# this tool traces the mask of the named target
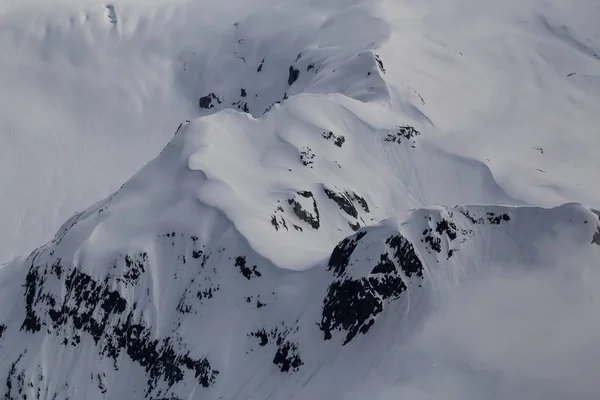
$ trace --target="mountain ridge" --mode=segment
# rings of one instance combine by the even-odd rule
[[[537,238],[561,234],[554,227],[547,232],[539,226],[567,227],[569,242],[592,249],[600,228],[599,215],[575,203],[547,210],[537,207],[463,206],[452,209],[440,207],[416,210],[400,221],[389,220],[380,226],[365,227],[337,244],[326,261],[302,272],[282,270],[255,252],[242,235],[230,225],[216,242],[214,232],[206,230],[205,221],[196,226],[193,221],[205,213],[187,214],[187,225],[177,218],[170,223],[178,230],[163,229],[160,235],[144,229],[124,246],[109,242],[107,248],[99,245],[97,219],[123,221],[119,213],[110,213],[124,202],[126,215],[139,209],[136,202],[130,203],[126,191],[141,189],[134,183],[125,185],[123,191],[68,222],[51,243],[37,250],[24,260],[20,270],[28,269],[24,282],[23,301],[4,322],[3,339],[8,340],[15,335],[27,335],[29,341],[45,336],[43,348],[55,346],[70,348],[90,347],[97,350],[101,368],[91,375],[98,398],[110,397],[122,384],[106,389],[120,380],[115,374],[124,364],[147,375],[144,394],[129,393],[135,398],[179,398],[177,393],[186,393],[192,382],[210,391],[221,386],[220,380],[235,377],[240,371],[222,367],[228,364],[223,354],[245,358],[263,348],[261,357],[283,375],[268,375],[267,382],[296,375],[319,364],[318,359],[331,353],[332,348],[317,356],[332,341],[343,348],[364,336],[373,329],[381,328],[381,320],[397,319],[389,308],[405,307],[401,321],[416,320],[406,324],[412,329],[434,309],[436,302],[450,295],[470,269],[487,265],[472,266],[474,252],[469,250],[471,241],[486,243],[488,234],[500,239],[500,253],[490,246],[482,255],[502,258],[507,248],[538,242]],[[38,393],[53,392],[44,372],[36,382],[32,369],[22,368],[36,359],[35,353],[29,356],[29,344],[11,363],[7,376],[6,397],[27,393],[26,379]],[[230,353],[204,347],[215,345],[209,333],[194,332],[194,341],[185,325],[204,326],[198,320],[227,326],[230,318],[239,319],[237,307],[245,307],[245,329],[236,328],[233,335],[238,337]],[[54,392],[67,398],[78,397],[78,389],[69,390],[69,377],[64,388]],[[88,223],[93,229],[90,235],[80,234]],[[219,318],[215,312],[223,313],[227,303],[234,307]],[[196,212],[205,209],[202,203],[193,203]],[[178,213],[169,216],[186,214],[184,208],[178,207]],[[176,179],[177,185],[186,185],[185,179]],[[526,261],[537,255],[523,253]],[[48,369],[41,360],[38,370]],[[512,224],[520,224],[516,228],[506,231]],[[148,186],[163,186],[147,181]],[[321,300],[312,301],[319,292]],[[301,311],[298,318],[291,310]],[[169,156],[168,149],[159,158]],[[68,349],[62,357],[70,358]]]
[[[598,280],[596,265],[600,255],[600,212],[581,203],[558,201],[588,190],[569,191],[579,177],[556,176],[516,191],[547,171],[539,169],[506,180],[506,170],[542,159],[554,168],[563,161],[557,145],[532,147],[532,136],[508,131],[502,137],[491,122],[488,130],[453,131],[446,126],[449,114],[483,123],[476,115],[483,107],[457,96],[441,111],[440,101],[423,97],[404,81],[404,74],[427,90],[453,74],[451,69],[425,83],[412,66],[420,60],[392,56],[410,40],[423,45],[423,57],[451,67],[461,57],[475,75],[489,66],[474,42],[456,40],[468,50],[454,48],[428,37],[464,7],[480,25],[477,8],[465,0],[456,6],[364,1],[288,2],[264,1],[256,11],[242,4],[230,14],[216,6],[214,12],[222,24],[210,25],[201,4],[185,8],[181,2],[152,17],[172,28],[165,37],[147,35],[144,19],[119,2],[61,29],[65,16],[45,28],[46,43],[55,35],[95,49],[94,27],[87,39],[67,33],[97,23],[118,54],[138,45],[152,50],[141,59],[161,66],[142,70],[158,82],[167,81],[177,88],[177,115],[188,115],[160,153],[108,197],[68,218],[50,241],[24,256],[0,266],[0,382],[0,393],[7,399],[283,399],[424,398],[515,398],[594,398],[594,334],[600,331],[592,315]],[[499,164],[481,149],[512,149],[508,157],[525,154],[524,143],[535,156]],[[541,320],[525,343],[509,329],[526,325]],[[530,347],[535,354],[551,354],[532,370],[522,358]],[[459,75],[465,98],[483,88]],[[69,67],[77,64],[73,53],[48,52],[49,61],[67,56]],[[500,111],[518,107],[499,91]],[[451,37],[473,36],[466,25],[453,28]],[[539,52],[547,49],[525,34],[521,41]],[[171,44],[167,58],[155,60],[150,55]],[[482,340],[490,323],[497,331],[490,342]],[[505,21],[515,17],[501,5],[495,5]],[[556,193],[533,205],[531,199],[546,191]],[[521,316],[521,320],[491,324],[507,315]],[[573,340],[560,329],[577,331],[581,340]],[[410,30],[417,19],[431,30]],[[417,69],[427,76],[433,63],[424,63]],[[511,86],[497,76],[490,87]],[[502,23],[481,32],[494,37]],[[585,353],[591,360],[566,357],[571,353]],[[157,93],[137,81],[146,97]],[[542,364],[560,364],[562,375]],[[571,321],[573,326],[559,326],[560,318]]]

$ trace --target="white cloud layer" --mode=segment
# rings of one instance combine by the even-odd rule
[[[388,373],[401,378],[394,383],[366,389],[356,397],[383,400],[401,399],[414,400],[525,399],[529,400],[600,399],[600,272],[596,261],[578,259],[578,254],[562,254],[555,265],[537,268],[531,266],[497,265],[461,286],[456,295],[426,322],[420,336],[402,348],[411,349],[394,354],[402,370]]]

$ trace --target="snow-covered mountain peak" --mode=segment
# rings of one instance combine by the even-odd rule
[[[572,200],[598,202],[593,185],[594,115],[596,52],[594,23],[562,28],[554,17],[558,9],[533,2],[487,5],[469,0],[450,2],[342,0],[227,0],[210,7],[204,1],[77,3],[64,0],[51,5],[28,1],[1,5],[0,44],[11,50],[2,84],[22,104],[46,104],[50,122],[29,117],[31,125],[64,130],[66,154],[86,160],[73,165],[96,165],[78,145],[92,147],[106,169],[88,176],[63,158],[64,148],[45,137],[32,142],[80,180],[59,173],[35,174],[38,185],[56,220],[64,216],[53,208],[57,197],[90,199],[112,194],[68,219],[50,241],[0,268],[0,393],[7,399],[301,399],[365,399],[598,398],[597,309],[600,249],[600,212]],[[28,214],[33,230],[9,207],[11,234],[36,233],[49,227]],[[89,195],[101,175],[115,185],[158,149],[164,149],[119,188],[108,185]],[[1,111],[9,133],[0,137],[12,139],[13,113]],[[173,129],[159,141],[148,140],[151,130]],[[568,141],[561,129],[580,117]],[[0,164],[18,170],[9,150]],[[33,171],[42,158],[28,157]],[[110,147],[97,146],[106,137],[114,141]],[[54,183],[69,181],[69,191]]]
[[[183,203],[190,208],[195,201],[224,215],[257,252],[282,268],[305,269],[327,256],[337,242],[354,231],[423,204],[482,203],[493,201],[503,203],[515,202],[503,193],[486,171],[464,163],[465,174],[471,174],[482,182],[456,181],[457,191],[449,193],[419,180],[414,174],[434,174],[438,180],[448,179],[448,184],[456,179],[446,165],[456,162],[431,151],[427,125],[400,115],[385,105],[365,103],[340,94],[300,94],[292,97],[259,118],[233,110],[225,110],[182,124],[165,150],[124,187],[138,199],[153,212],[164,207],[178,213],[176,204]],[[155,183],[166,181],[164,188]],[[417,171],[415,162],[421,166]]]
[[[222,112],[192,122],[182,127],[175,139],[180,135],[185,144],[185,152],[190,170],[201,172],[202,179],[196,193],[200,202],[213,206],[225,213],[256,250],[282,267],[305,268],[328,254],[330,248],[342,238],[361,227],[385,218],[391,210],[391,169],[386,159],[374,160],[371,152],[386,152],[388,147],[395,146],[394,152],[411,151],[419,134],[413,127],[399,127],[397,116],[380,106],[370,106],[377,120],[363,113],[364,121],[355,113],[363,104],[340,95],[301,95],[292,97],[281,107],[277,107],[259,120],[238,112]],[[372,193],[388,193],[388,195],[376,200]]]
[[[212,40],[205,43],[195,43],[180,54],[179,59],[183,66],[176,71],[177,79],[192,102],[197,103],[203,114],[230,108],[244,111],[258,117],[289,97],[301,93],[340,93],[362,101],[389,103],[389,92],[382,76],[385,71],[384,64],[375,51],[390,35],[389,27],[385,21],[374,16],[375,7],[367,1],[359,1],[349,7],[341,4],[332,7],[329,1],[319,5],[294,4],[290,2],[278,7],[259,7],[247,16],[227,27],[217,27]],[[356,26],[361,28],[354,32],[347,32],[347,26]]]
[[[188,197],[184,190],[169,191],[164,179],[149,181],[148,166],[112,197],[68,221],[52,242],[0,270],[1,282],[23,282],[0,290],[3,305],[12,299],[12,306],[0,310],[1,343],[6,360],[1,371],[6,377],[5,395],[48,398],[119,398],[246,398],[248,392],[261,398],[270,396],[312,398],[318,393],[341,399],[365,383],[374,384],[370,374],[390,375],[386,365],[419,332],[425,321],[474,277],[501,271],[520,274],[551,273],[556,268],[548,262],[564,262],[574,253],[581,259],[598,259],[600,227],[599,215],[576,203],[552,209],[492,206],[429,207],[359,230],[331,247],[329,256],[305,272],[286,271],[258,254],[220,211]],[[576,281],[594,270],[577,263],[563,272]],[[198,171],[179,169],[178,181],[196,186]],[[176,140],[155,162],[176,159],[163,156],[176,149]],[[58,373],[52,366],[58,361],[69,366]],[[157,192],[146,202],[143,195],[151,194],[149,188]],[[590,291],[584,280],[578,290]],[[168,202],[158,206],[162,192]]]

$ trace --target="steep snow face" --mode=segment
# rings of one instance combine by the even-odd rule
[[[282,269],[255,251],[225,213],[198,200],[195,189],[208,179],[203,172],[188,169],[181,154],[183,140],[175,139],[160,156],[112,196],[69,220],[51,241],[25,258],[1,267],[2,304],[11,304],[1,309],[2,389],[7,398],[212,398],[313,398],[318,395],[341,400],[355,394],[366,385],[389,384],[394,380],[393,368],[409,368],[396,359],[432,316],[471,278],[502,270],[511,273],[551,272],[558,261],[580,292],[593,295],[597,282],[594,263],[600,256],[600,221],[597,214],[582,206],[573,204],[551,209],[525,207],[475,206],[421,209],[376,226],[365,227],[330,248],[330,256],[303,273]],[[262,238],[279,247],[275,233]],[[570,264],[573,255],[591,264]],[[595,392],[588,387],[579,390],[584,395]]]
[[[389,35],[389,27],[384,20],[373,16],[367,1],[346,9],[342,7],[324,12],[315,12],[315,7],[308,8],[300,4],[294,6],[290,3],[283,7],[263,8],[228,27],[212,41],[195,43],[179,57],[183,67],[177,70],[177,79],[192,103],[197,103],[203,114],[229,108],[240,110],[258,117],[289,97],[299,93],[340,93],[358,100],[373,102],[386,102],[389,98],[388,89],[382,77],[383,72],[379,58],[374,52]],[[347,28],[352,25],[361,26],[359,31],[349,32]]]
[[[570,8],[557,1],[511,1],[491,4],[466,0],[448,2],[350,0],[302,1],[263,0],[250,3],[238,0],[207,3],[203,1],[117,1],[106,5],[91,1],[58,1],[50,3],[0,1],[1,96],[0,121],[0,223],[6,233],[0,241],[0,260],[7,261],[47,241],[67,217],[108,195],[166,145],[174,128],[182,121],[230,108],[261,116],[272,104],[299,93],[340,93],[357,100],[378,103],[399,113],[398,124],[414,121],[413,126],[431,136],[436,156],[458,163],[455,179],[472,179],[485,174],[505,191],[513,204],[523,203],[550,206],[578,200],[599,208],[596,180],[599,116],[598,72],[599,12],[593,0],[583,1]],[[456,192],[455,186],[429,176],[418,177],[429,190]]]
[[[342,93],[359,100],[384,102],[390,97],[373,51],[389,36],[388,24],[372,15],[370,2],[283,2],[269,0],[248,2],[236,0],[215,4],[203,2],[117,2],[106,5],[91,1],[73,3],[66,1],[45,5],[38,2],[0,2],[0,47],[4,56],[0,59],[2,94],[0,98],[0,184],[3,188],[0,207],[0,223],[10,234],[0,243],[0,260],[6,261],[46,241],[62,222],[76,211],[108,195],[165,146],[173,129],[182,121],[230,107],[259,116],[276,103],[298,93]],[[361,30],[345,29],[356,24]]]
[[[399,212],[425,204],[516,203],[499,188],[486,168],[463,160],[444,156],[429,137],[426,125],[423,133],[411,125],[417,121],[400,117],[388,108],[375,104],[367,104],[338,95],[305,95],[290,98],[282,107],[276,107],[259,120],[238,112],[224,112],[195,120],[181,128],[176,135],[175,142],[184,142],[182,155],[190,169],[201,172],[204,178],[197,188],[198,201],[223,211],[254,249],[280,267],[294,269],[305,268],[325,257],[339,240],[364,226],[371,225]],[[431,186],[427,179],[435,179],[441,185]]]
[[[258,120],[249,115],[229,110],[182,124],[162,153],[111,196],[68,220],[48,244],[0,269],[2,311],[0,317],[2,354],[1,387],[7,398],[213,398],[349,398],[368,388],[379,394],[423,392],[417,371],[431,375],[430,367],[417,361],[422,358],[436,362],[436,353],[423,353],[420,333],[448,324],[439,314],[462,292],[469,294],[471,281],[496,274],[535,276],[560,272],[569,278],[570,292],[553,294],[561,298],[575,292],[596,297],[600,234],[600,214],[576,203],[553,208],[490,206],[429,207],[402,213],[395,212],[396,201],[426,194],[419,185],[403,184],[401,160],[411,160],[427,140],[414,127],[393,125],[394,113],[338,95],[304,95],[291,98]],[[591,399],[596,393],[588,369],[598,365],[573,357],[567,367],[585,374],[567,375],[552,371],[551,376],[565,385],[558,391],[537,381],[546,375],[529,373],[502,389],[512,394],[524,386],[535,394],[563,393]],[[600,325],[577,323],[586,333],[574,351],[592,351]],[[475,399],[487,390],[474,384],[480,375],[467,373],[463,385]],[[339,131],[340,123],[330,115],[341,115],[363,129]],[[470,184],[470,196],[491,196],[495,192]],[[565,334],[550,339],[539,351],[562,344]],[[447,167],[431,158],[432,174],[441,175]],[[486,356],[470,360],[459,353],[456,363],[489,362]],[[413,379],[404,384],[394,372],[408,369]],[[505,374],[506,362],[495,356],[495,372]],[[322,150],[307,157],[301,152],[308,147]],[[507,343],[505,348],[516,357],[521,350]],[[377,224],[378,219],[391,212],[399,215]],[[558,362],[564,352],[546,357],[549,362]],[[410,369],[403,360],[406,354],[417,369]],[[380,116],[376,122],[367,120],[373,114]],[[529,277],[533,292],[537,280]],[[306,114],[313,118],[307,128]]]
[[[582,0],[574,7],[564,2],[544,0],[508,1],[484,1],[464,0],[442,1],[406,1],[382,0],[382,12],[392,31],[390,38],[378,51],[387,68],[386,80],[391,87],[411,87],[422,96],[425,104],[421,110],[434,124],[439,135],[436,140],[447,152],[483,163],[489,168],[497,183],[510,195],[530,204],[554,205],[571,201],[580,201],[598,208],[600,199],[595,174],[600,168],[597,150],[600,142],[600,26],[596,23],[600,18],[600,11],[595,0]],[[413,102],[402,92],[392,91],[394,105],[409,108]]]

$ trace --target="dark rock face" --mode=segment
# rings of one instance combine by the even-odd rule
[[[210,364],[206,358],[196,359],[189,357],[189,351],[182,353],[176,350],[170,337],[161,340],[151,339],[151,330],[142,325],[131,322],[131,313],[123,326],[115,330],[116,339],[111,345],[125,349],[130,358],[138,363],[145,369],[148,376],[146,397],[150,395],[160,380],[164,380],[170,387],[184,378],[185,370],[191,371],[202,387],[210,387],[214,383],[219,372],[211,368]]]
[[[297,69],[292,66],[290,66],[289,69],[288,85],[290,85],[290,86],[298,80],[300,73],[299,69]]]
[[[594,235],[592,239],[592,244],[595,244],[600,246],[600,228],[598,228],[598,230]]]
[[[348,343],[359,333],[366,334],[374,322],[374,317],[383,311],[382,303],[370,289],[367,278],[362,278],[357,280],[338,280],[331,284],[328,290],[323,307],[322,319],[319,327],[323,331],[325,340],[331,340],[333,330],[338,330],[346,333],[344,345]]]
[[[358,202],[365,212],[369,213],[370,212],[369,207],[366,200],[362,197],[358,195],[355,193],[350,193],[354,200]]]
[[[139,278],[145,271],[145,264],[147,261],[147,255],[145,252],[137,255],[132,258],[130,255],[125,256],[126,271],[123,275],[123,279],[127,282],[132,285],[136,283]]]
[[[211,286],[202,290],[197,291],[196,293],[196,297],[200,300],[205,299],[209,299],[213,298],[214,294],[218,291],[220,290],[220,285],[215,285],[217,286]]]
[[[214,93],[211,93],[199,99],[199,107],[203,109],[210,109],[214,108],[213,100],[214,100],[219,104],[223,103],[222,102]]]
[[[376,55],[374,56],[377,64],[380,70],[384,73],[386,72],[384,65],[382,61],[379,56],[380,55]]]
[[[279,224],[275,215],[272,215],[270,221],[273,227],[278,231],[279,231]]]
[[[440,235],[445,234],[447,235],[450,240],[454,240],[457,236],[457,232],[455,223],[453,221],[445,220],[447,219],[443,219],[437,223],[436,228],[436,233]]]
[[[328,132],[324,132],[322,133],[322,137],[328,140],[329,140],[333,139],[334,143],[334,145],[341,148],[345,142],[346,138],[342,135],[336,135],[332,132],[330,131]]]
[[[332,200],[345,212],[349,215],[355,218],[359,217],[356,209],[352,203],[348,198],[348,197],[343,194],[335,192],[325,187],[324,191],[328,198]]]
[[[502,222],[506,222],[510,221],[510,216],[507,214],[496,215],[495,213],[488,212],[487,215],[487,221],[491,224],[498,225]]]
[[[333,271],[335,279],[328,289],[323,303],[322,316],[319,326],[324,335],[325,340],[331,339],[335,330],[345,333],[344,345],[352,341],[357,334],[366,334],[375,322],[377,315],[383,311],[386,304],[399,298],[407,287],[397,269],[399,267],[407,277],[415,276],[422,279],[423,266],[417,256],[411,243],[399,235],[390,236],[386,241],[388,250],[380,256],[380,260],[366,277],[353,277],[347,272],[350,265],[350,259],[358,244],[365,234],[361,232],[352,238],[348,238],[341,242],[334,250],[329,261],[328,269]]]
[[[382,254],[379,262],[374,268],[371,273],[373,275],[369,278],[369,282],[376,293],[383,295],[384,299],[391,298],[395,299],[399,297],[401,293],[407,289],[405,284],[402,279],[398,276],[396,268],[394,264],[387,254]]]
[[[272,110],[273,107],[277,104],[281,104],[281,101],[276,101],[268,107],[263,113],[264,114],[265,114]]]
[[[287,341],[286,341],[276,349],[277,351],[273,360],[273,363],[279,367],[282,372],[296,371],[304,364],[300,357],[298,352],[298,348],[297,344]]]
[[[26,312],[25,318],[21,326],[21,331],[33,333],[39,332],[41,329],[41,320],[34,311],[34,307],[36,304],[36,296],[41,289],[37,286],[45,281],[39,277],[39,273],[37,270],[33,270],[33,264],[32,267],[29,271],[26,277],[25,288]]]
[[[247,102],[244,102],[240,101],[236,103],[232,103],[232,105],[236,106],[238,110],[240,110],[246,113],[250,113],[250,110],[248,106]]]
[[[296,216],[303,221],[307,223],[314,229],[319,229],[320,225],[320,221],[319,212],[316,201],[311,191],[300,191],[296,193],[303,197],[312,199],[313,207],[312,212],[304,209],[298,201],[294,199],[289,199],[288,203],[293,206],[293,211]]]
[[[192,278],[180,299],[176,308],[176,311],[181,314],[197,314],[200,309],[221,290],[221,285],[214,282],[217,277],[217,272],[215,268],[205,268],[213,253],[200,250],[192,250],[192,260],[200,260],[199,265],[199,271],[201,271],[201,275]],[[185,255],[182,258],[185,265]],[[195,267],[198,268],[198,263],[197,261]]]
[[[269,342],[270,335],[263,328],[254,332],[252,332],[248,335],[255,337],[259,339],[259,345],[262,347],[266,346]]]
[[[600,246],[600,228],[599,226],[596,233],[594,233],[592,240],[592,244],[595,244]],[[600,221],[600,211],[595,209],[591,209],[592,213],[593,213],[597,216],[598,220],[599,223]]]
[[[192,252],[192,256],[194,259],[198,259],[202,256],[203,252],[200,250],[193,250]]]
[[[350,258],[360,241],[366,234],[366,232],[360,232],[352,237],[346,238],[335,247],[328,262],[328,270],[333,269],[334,276],[341,277],[345,273],[346,269],[350,264]]]
[[[262,277],[261,273],[257,270],[257,266],[255,265],[251,267],[247,266],[246,257],[244,256],[238,256],[235,261],[235,266],[238,267],[243,276],[249,280],[253,278],[254,277]]]
[[[424,217],[428,220],[429,227],[423,230],[421,242],[426,244],[425,248],[429,253],[434,252],[441,254],[444,247],[448,250],[446,259],[450,259],[459,248],[450,248],[451,243],[456,241],[460,244],[468,240],[474,233],[473,229],[457,228],[454,216],[454,211],[448,211],[447,215],[441,218],[438,222],[432,223],[432,217],[428,216]],[[488,224],[491,225],[499,225],[507,222],[511,220],[510,214],[505,213],[501,214],[497,214],[493,212],[487,212],[482,216],[478,216],[472,211],[459,208],[458,212],[464,216],[471,224],[476,225]]]
[[[81,336],[87,334],[92,338],[100,355],[113,359],[116,369],[122,352],[144,369],[148,377],[146,396],[150,396],[161,380],[171,386],[183,380],[187,372],[192,373],[201,387],[210,387],[215,381],[219,372],[213,369],[207,359],[191,357],[178,341],[176,333],[161,339],[154,339],[152,331],[135,312],[137,304],[130,304],[117,291],[112,289],[115,277],[108,276],[102,281],[98,281],[74,266],[64,268],[57,259],[52,263],[35,263],[39,253],[33,257],[25,282],[25,317],[20,330],[29,333],[40,332],[43,328],[48,335],[59,335],[64,337],[62,344],[66,346],[77,346],[81,341]],[[125,256],[125,274],[122,279],[128,277],[125,284],[134,284],[144,269],[143,265],[147,259],[147,255],[142,253],[134,257]],[[64,279],[58,278],[68,271]]]
[[[307,147],[301,151],[300,156],[301,163],[305,166],[309,166],[312,168],[311,164],[314,164],[314,160],[315,156],[311,148]]]
[[[406,276],[410,278],[414,275],[420,278],[423,278],[423,266],[421,261],[417,256],[411,243],[399,234],[391,237],[386,240],[386,244],[393,250],[393,256],[396,261]]]
[[[476,224],[483,224],[487,223],[495,225],[499,225],[503,222],[507,222],[511,220],[510,215],[505,213],[497,215],[495,213],[491,212],[486,213],[486,215],[481,217],[476,216],[466,210],[462,210],[461,212],[464,216],[468,218],[471,223]]]
[[[285,212],[284,208],[280,206],[275,210],[275,214],[271,214],[271,221],[270,219],[271,225],[276,229],[274,230],[279,231],[281,229],[286,229],[284,230],[289,231],[288,222],[287,224],[286,219],[285,217],[280,215],[278,217],[278,213],[280,214]],[[291,225],[297,230],[302,232],[302,228],[301,228],[294,224]]]
[[[428,245],[429,249],[430,249],[438,253],[442,252],[441,251],[441,238],[436,236],[432,233],[432,229],[431,229],[423,231],[424,237],[423,241]]]
[[[399,126],[396,132],[390,133],[384,138],[384,142],[391,143],[401,143],[405,140],[413,140],[412,143],[413,147],[415,144],[414,138],[420,135],[420,132],[413,127],[409,126]]]
[[[259,346],[264,347],[271,344],[276,346],[276,351],[272,362],[279,367],[281,372],[293,372],[298,371],[300,367],[304,364],[300,356],[298,344],[293,342],[288,339],[289,335],[298,331],[298,326],[290,329],[281,324],[281,327],[276,327],[270,330],[262,328],[247,335],[259,339]]]
[[[25,383],[25,371],[23,370],[18,371],[17,367],[20,362],[26,351],[24,353],[20,354],[16,360],[11,363],[11,367],[8,375],[6,381],[6,392],[3,399],[9,400],[21,398],[23,399],[27,399],[25,392],[26,388]]]
[[[257,295],[256,302],[256,309],[259,309],[264,307],[268,305],[267,304],[260,301],[260,295]],[[247,304],[250,304],[253,300],[253,296],[249,296],[245,299]]]
[[[454,241],[457,237],[457,231],[455,223],[451,220],[443,218],[436,225],[434,230],[433,228],[427,229],[423,231],[423,237],[422,242],[426,243],[429,249],[434,251],[441,254],[442,246],[442,238],[443,236],[447,237],[449,241]],[[450,252],[449,256],[453,255]]]
[[[447,238],[450,242],[456,240],[458,231],[455,224],[452,220],[452,214],[450,214],[448,219],[443,218],[435,224],[434,228],[425,229],[423,232],[423,239],[420,241],[427,244],[426,249],[441,253],[442,249],[442,238]],[[452,255],[454,250],[449,250],[448,257],[449,259]]]
[[[362,197],[351,191],[345,191],[333,190],[324,186],[324,191],[327,197],[335,202],[340,208],[343,211],[350,216],[354,218],[358,218],[359,217],[357,208],[354,203],[355,201],[365,212],[369,213],[369,208],[366,200]],[[350,223],[351,228],[358,231],[358,229],[353,228],[357,226],[360,227],[360,225],[357,221],[355,224]]]

